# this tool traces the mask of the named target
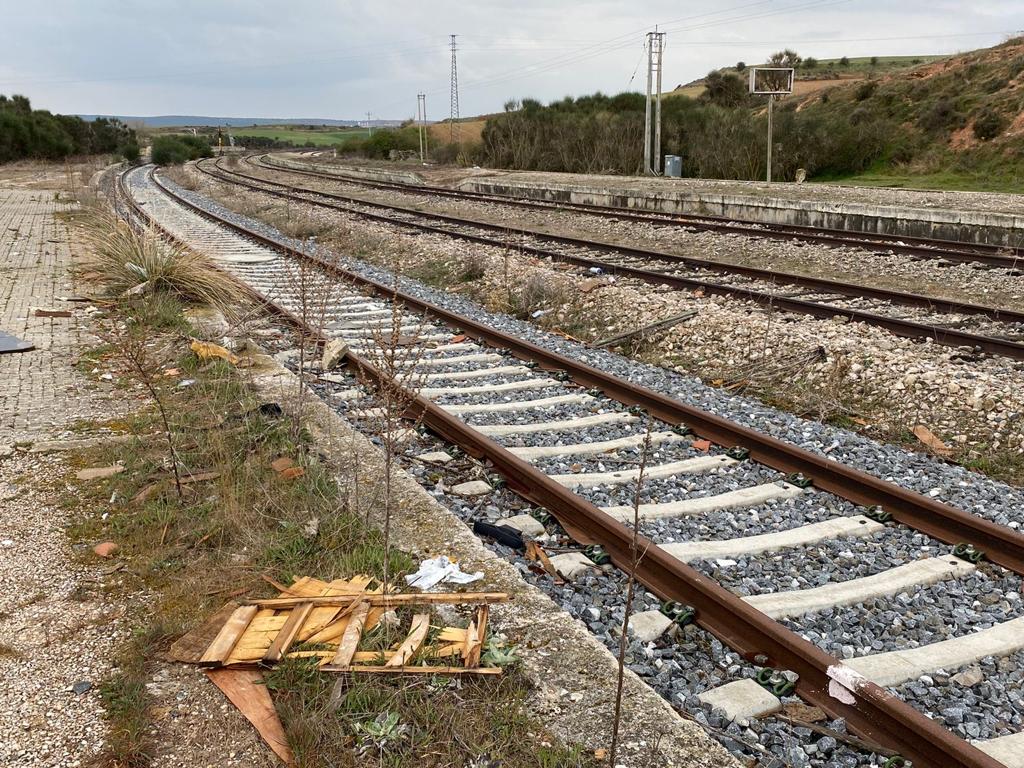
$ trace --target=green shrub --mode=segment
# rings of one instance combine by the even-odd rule
[[[932,133],[958,128],[963,126],[964,117],[952,100],[948,98],[940,98],[933,103],[922,113],[918,121],[921,128],[927,132]]]
[[[1002,114],[990,107],[984,107],[974,119],[973,128],[973,133],[980,141],[987,141],[996,137],[1001,134],[1006,124],[1006,120]]]
[[[124,160],[131,164],[135,164],[139,162],[140,156],[140,149],[138,145],[135,141],[130,141],[120,147],[118,152]]]
[[[208,140],[198,136],[163,135],[153,138],[151,150],[151,162],[160,165],[168,165],[179,164],[204,157],[211,157],[213,153]]]
[[[870,80],[862,83],[858,86],[855,95],[856,101],[863,101],[869,98],[874,94],[878,87],[878,81]]]
[[[104,154],[114,152],[125,143],[135,141],[135,132],[116,119],[100,118],[90,122],[76,116],[56,115],[44,110],[33,110],[27,97],[16,95],[9,98],[0,94],[0,162],[29,158],[53,160],[62,159],[71,155]]]

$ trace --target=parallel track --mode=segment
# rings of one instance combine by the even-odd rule
[[[337,280],[338,299],[330,304],[332,317],[355,350],[347,362],[355,372],[370,382],[384,377],[361,352],[370,351],[365,332],[372,320],[351,320],[374,310],[359,306],[368,299],[345,294],[341,285],[353,283],[363,290],[400,301],[409,322],[420,313],[502,351],[504,362],[515,362],[509,355],[538,364],[541,369],[566,371],[579,385],[601,388],[604,395],[626,405],[637,404],[670,427],[684,423],[721,446],[744,445],[754,459],[783,471],[802,470],[816,485],[862,504],[883,503],[896,519],[947,542],[970,541],[980,547],[988,546],[992,559],[1019,573],[1024,572],[1024,538],[1015,532],[817,456],[567,358],[314,257],[220,217],[144,178],[144,171],[134,171],[131,191],[146,205],[134,204],[136,215],[154,219],[180,239],[233,253],[252,251],[270,258],[265,264],[229,266],[265,302],[271,293],[279,295],[277,313],[298,323],[287,307],[296,303],[284,288],[291,259],[306,259]],[[837,717],[845,717],[851,729],[894,749],[922,766],[982,766],[996,768],[1000,764],[871,683],[860,680],[849,684],[854,704],[845,704],[829,692],[843,663],[775,622],[643,536],[639,545],[646,553],[637,574],[640,580],[659,596],[694,606],[698,623],[756,664],[798,672],[797,693]],[[494,427],[472,426],[456,416],[460,405],[442,403],[452,395],[436,390],[429,399],[417,395],[411,410],[429,428],[475,457],[489,460],[517,494],[549,510],[579,543],[603,545],[620,568],[630,562],[632,533],[626,526],[515,453],[484,434]],[[514,373],[514,381],[537,385],[538,375],[528,370]],[[560,386],[571,397],[580,397],[578,389],[553,382],[540,384],[556,393]],[[439,374],[444,380],[488,370],[476,368]],[[464,352],[463,347],[482,348],[474,344],[435,353]],[[617,406],[623,420],[632,416]],[[612,411],[613,401],[604,400],[604,407]],[[346,307],[360,308],[360,312],[345,312]]]
[[[250,156],[246,159],[256,167],[288,172],[368,187],[543,210],[557,210],[584,213],[613,219],[663,225],[676,225],[687,229],[781,240],[811,243],[833,247],[851,247],[883,253],[903,254],[916,259],[939,259],[953,263],[969,263],[1009,269],[1024,269],[1024,249],[908,236],[896,236],[805,226],[755,222],[708,215],[649,213],[619,207],[567,202],[546,202],[524,197],[477,192],[424,184],[418,185],[367,179],[315,168],[294,168],[273,160],[268,154]]]
[[[991,354],[1018,359],[1024,359],[1024,313],[847,283],[687,257],[533,231],[512,231],[506,226],[418,210],[397,204],[388,204],[271,181],[203,161],[196,166],[204,173],[223,182],[289,200],[338,211],[389,224],[501,248],[514,248],[519,252],[682,290],[693,290],[750,301],[769,308],[822,318],[841,317],[879,327],[899,336],[957,347],[967,347]],[[956,322],[991,322],[1008,324],[1002,330],[1008,337],[966,331],[944,325],[899,317],[899,307],[909,307],[931,315],[951,314],[962,318]]]

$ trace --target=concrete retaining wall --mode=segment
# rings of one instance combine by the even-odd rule
[[[859,203],[836,203],[685,191],[662,194],[649,194],[626,188],[606,188],[578,185],[543,185],[490,179],[466,179],[459,185],[463,190],[558,202],[568,202],[618,207],[655,212],[709,215],[759,222],[820,227],[889,235],[922,237],[971,243],[1024,246],[1024,215],[890,206],[872,206]]]

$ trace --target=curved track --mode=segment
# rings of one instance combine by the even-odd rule
[[[502,248],[514,247],[519,252],[683,290],[693,290],[750,301],[769,308],[822,318],[842,317],[886,329],[895,335],[957,347],[968,347],[986,353],[1024,360],[1024,313],[770,270],[682,256],[528,230],[511,231],[507,226],[436,213],[430,213],[394,203],[388,204],[286,184],[224,168],[219,161],[203,161],[196,165],[202,172],[221,181],[266,194],[408,228]]]
[[[713,216],[651,213],[631,210],[626,208],[565,202],[548,202],[522,197],[474,192],[447,187],[372,180],[345,174],[343,170],[331,172],[328,166],[318,166],[289,160],[277,161],[269,153],[247,157],[247,161],[257,167],[343,182],[361,186],[539,209],[570,211],[629,221],[678,226],[692,230],[812,243],[834,247],[853,247],[885,253],[903,254],[916,259],[939,259],[954,263],[969,263],[1009,269],[1024,269],[1024,249],[914,237],[903,237],[802,226],[745,221]]]
[[[691,407],[349,271],[216,214],[196,198],[189,199],[156,182],[142,169],[131,172],[126,185],[137,215],[152,219],[173,237],[207,252],[291,323],[302,299],[295,294],[297,260],[309,261],[328,278],[327,325],[320,338],[342,338],[352,347],[347,366],[365,380],[409,389],[410,412],[434,433],[490,464],[516,494],[547,510],[571,538],[582,544],[600,544],[620,568],[631,563],[633,538],[628,500],[641,472],[652,490],[637,512],[641,522],[639,579],[658,596],[695,608],[697,622],[747,659],[746,674],[765,667],[797,675],[796,693],[836,717],[844,717],[851,729],[925,766],[1000,766],[998,762],[903,703],[870,679],[892,686],[903,680],[880,654],[842,662],[821,648],[831,637],[814,644],[800,637],[814,611],[888,598],[899,590],[926,590],[930,584],[978,576],[1017,583],[1024,568],[1024,538],[1020,534]],[[902,565],[849,578],[827,576],[819,588],[789,590],[781,583],[741,599],[708,564],[708,557],[758,557],[779,551],[798,559],[806,548],[837,540],[854,549],[864,542],[906,549]],[[764,507],[786,509],[782,526],[742,531],[740,538],[684,536],[684,544],[657,543],[666,521],[686,521],[724,511]],[[382,374],[380,333],[389,334],[398,299],[398,325],[417,342],[405,348],[397,379]],[[1011,620],[988,635],[1007,652],[1024,643],[1024,618]],[[1011,571],[952,557],[951,543],[970,542]],[[882,504],[893,519],[934,537],[919,552],[907,543],[906,529],[886,522],[887,515],[855,504]],[[658,455],[637,467],[638,454],[648,440],[657,445]],[[374,404],[353,400],[349,415],[368,414]],[[800,471],[820,489],[809,488],[786,471]],[[714,443],[705,447],[694,440],[685,426]],[[643,410],[652,420],[644,430]]]

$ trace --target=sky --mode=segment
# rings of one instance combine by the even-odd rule
[[[375,0],[201,0],[0,0],[0,93],[28,95],[35,107],[65,113],[140,115],[182,114],[249,117],[310,117],[340,119],[401,119],[415,115],[417,93],[426,93],[428,119],[449,115],[450,34],[457,34],[460,115],[467,116],[500,111],[507,100],[531,97],[546,102],[570,95],[645,89],[644,36],[657,25],[666,32],[663,84],[666,90],[738,61],[757,63],[784,46],[815,58],[953,53],[993,45],[1024,28],[1024,0],[705,0],[701,4],[666,0],[635,2],[540,0]]]

